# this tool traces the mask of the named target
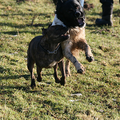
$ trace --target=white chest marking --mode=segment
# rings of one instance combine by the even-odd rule
[[[56,65],[57,63],[58,62],[54,61],[48,66],[51,67],[52,67]]]
[[[66,25],[64,25],[64,23],[60,20],[57,18],[57,14],[55,14],[55,17],[53,21],[52,26],[59,25],[63,25],[61,26],[66,27]]]

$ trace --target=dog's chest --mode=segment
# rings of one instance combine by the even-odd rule
[[[85,28],[81,28],[77,27],[69,30],[70,35],[70,39],[74,41],[77,40],[81,39],[79,38],[85,39]]]
[[[57,61],[52,61],[49,65],[49,67],[52,67],[56,65],[57,63]]]

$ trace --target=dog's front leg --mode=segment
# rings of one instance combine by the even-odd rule
[[[94,61],[94,58],[92,53],[91,50],[90,46],[87,44],[85,46],[85,51],[86,59],[90,62]]]
[[[72,55],[70,47],[67,47],[63,49],[63,53],[65,57],[73,63],[78,73],[84,73],[85,69],[82,64],[80,64],[76,58]],[[69,71],[69,70],[68,69],[68,71]]]
[[[60,80],[57,75],[57,69],[58,65],[57,63],[54,67],[54,75],[55,81],[56,83],[60,83]]]
[[[62,74],[61,80],[60,83],[61,85],[65,85],[65,81],[66,77],[65,72],[65,67],[63,59],[62,61],[58,63],[60,70]]]

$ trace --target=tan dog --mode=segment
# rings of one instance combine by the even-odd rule
[[[84,73],[85,70],[82,64],[78,62],[78,61],[75,56],[76,52],[76,51],[80,49],[85,51],[86,57],[86,59],[90,62],[94,60],[93,55],[89,46],[85,38],[85,15],[82,7],[79,0],[58,0],[57,6],[56,8],[56,12],[54,20],[52,24],[52,26],[59,25],[61,25],[68,28],[69,30],[70,38],[62,43],[62,48],[64,56],[67,58],[66,65],[66,75],[69,76],[70,74],[70,68],[69,70],[70,60],[73,63],[78,73]]]
[[[67,58],[65,70],[66,70],[66,76],[70,76],[70,60],[73,63],[76,68],[77,72],[80,73],[84,73],[85,70],[82,64],[78,62],[78,61],[75,56],[77,54],[78,54],[79,51],[77,50],[81,50],[85,51],[86,59],[90,62],[92,62],[94,60],[93,55],[91,51],[90,47],[87,43],[86,39],[85,38],[85,28],[81,28],[77,27],[75,28],[69,29],[70,38],[62,43],[61,46],[62,44],[62,48],[64,56]]]

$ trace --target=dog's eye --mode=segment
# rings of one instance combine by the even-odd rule
[[[71,9],[68,11],[70,13],[74,11],[75,10]]]

